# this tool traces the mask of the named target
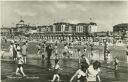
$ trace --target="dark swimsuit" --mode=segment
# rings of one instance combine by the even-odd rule
[[[58,69],[54,69],[54,74],[59,74],[58,71]]]
[[[17,52],[13,46],[13,58],[16,58],[17,56]]]
[[[79,78],[77,79],[81,81],[79,82],[87,82],[86,76],[82,76]]]
[[[23,67],[23,65],[22,64],[18,64],[18,68]]]

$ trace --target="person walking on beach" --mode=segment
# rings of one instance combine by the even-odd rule
[[[17,60],[17,64],[16,75],[22,74],[23,77],[27,76],[26,75],[23,70],[23,62],[24,64],[23,57],[21,55],[19,50],[18,49],[17,56],[18,54]]]
[[[20,49],[19,45],[18,43],[17,50],[17,64],[16,75],[18,75],[20,73],[24,78],[26,75],[23,70],[23,66],[24,62],[21,52],[21,47]]]

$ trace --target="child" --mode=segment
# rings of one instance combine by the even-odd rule
[[[114,59],[114,69],[117,70],[118,70],[119,61],[116,56]]]
[[[59,60],[57,58],[55,61],[54,73],[53,78],[51,81],[54,82],[56,79],[57,77],[57,81],[60,81],[60,77],[58,72],[60,68],[59,64]]]
[[[18,65],[16,71],[16,75],[18,75],[18,73],[21,73],[24,78],[26,76],[23,70],[23,62],[24,64],[23,58],[20,53],[18,49],[17,53],[18,57],[17,56],[17,61]]]
[[[107,56],[107,64],[110,64],[112,60],[111,56],[110,51],[108,51]]]

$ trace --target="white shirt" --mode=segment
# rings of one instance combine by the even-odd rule
[[[96,77],[97,75],[100,71],[99,67],[97,70],[94,69],[92,65],[90,66],[89,66],[88,70],[88,74],[87,81],[96,81]]]

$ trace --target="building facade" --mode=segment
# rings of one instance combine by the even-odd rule
[[[72,24],[64,22],[58,22],[56,23],[52,24],[54,25],[44,26],[38,26],[37,30],[38,28],[38,33],[36,33],[32,36],[35,38],[51,39],[55,39],[66,40],[71,40],[75,39],[80,40],[87,38],[90,32],[91,33],[90,31],[89,33],[89,25],[91,24],[89,23],[84,23]],[[35,36],[37,35],[40,37]],[[90,27],[90,28],[94,28],[92,27]],[[41,34],[38,34],[39,33]]]
[[[113,26],[113,31],[115,35],[115,37],[119,37],[119,39],[123,39],[127,38],[128,25],[128,23],[123,23],[119,24]]]
[[[1,30],[1,36],[9,36],[11,33],[11,28],[9,27],[2,27]]]
[[[63,22],[58,22],[51,25],[35,26],[31,26],[27,24],[25,24],[24,20],[20,20],[16,25],[16,27],[13,27],[10,29],[12,34],[15,36],[16,35],[20,35],[31,34],[31,37],[35,38],[36,40],[36,38],[47,39],[53,39],[68,40],[72,40],[76,39],[78,40],[87,39],[85,38],[89,37],[90,34],[96,32],[97,30],[97,24],[95,23],[82,23],[74,24]]]

